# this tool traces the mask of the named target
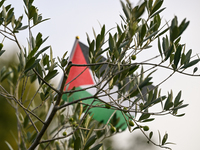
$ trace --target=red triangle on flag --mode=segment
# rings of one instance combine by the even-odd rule
[[[74,86],[77,87],[81,86],[82,85],[92,85],[94,84],[93,79],[89,70],[90,69],[86,67],[72,66],[70,70],[68,78],[66,82],[66,84],[70,82],[71,81],[72,81],[69,85],[68,90],[72,89]],[[84,56],[80,46],[79,43],[77,43],[72,56],[71,55],[71,60],[73,64],[87,64],[87,63]],[[66,86],[65,89],[63,90],[66,90]],[[75,80],[73,79],[76,78]]]

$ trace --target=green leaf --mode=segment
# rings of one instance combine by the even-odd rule
[[[153,26],[155,27],[153,28],[153,31],[157,31],[159,28],[161,23],[161,19],[159,14],[155,16],[155,17],[153,18],[154,25]],[[155,25],[155,26],[154,26]]]
[[[0,57],[5,51],[5,50],[1,50],[0,53]]]
[[[31,142],[36,138],[37,134],[37,132],[33,131],[29,140]]]
[[[146,5],[146,2],[143,2],[139,7],[137,10],[136,14],[135,18],[136,16],[136,20],[137,19],[144,13]]]
[[[152,130],[149,134],[149,139],[151,139],[153,135],[153,134]]]
[[[97,139],[96,135],[94,135],[90,138],[89,139],[86,143],[84,147],[84,150],[87,150],[93,143],[94,145],[94,143]]]
[[[173,95],[172,90],[170,94],[168,94],[168,97],[165,103],[164,109],[166,110],[170,110],[168,109],[171,108],[173,105],[172,98],[173,100]]]
[[[36,11],[33,17],[33,23],[35,26],[38,22],[38,15],[37,11]]]
[[[3,43],[0,43],[0,51],[1,51],[3,47]]]
[[[164,103],[166,104],[164,109],[166,110],[170,110],[168,109],[170,108],[173,106],[173,102],[168,102],[170,103]]]
[[[174,43],[175,46],[178,46],[181,39],[181,37],[179,37]]]
[[[104,39],[105,33],[105,25],[103,25],[103,27],[101,29],[101,41],[105,40]]]
[[[175,15],[171,23],[171,28],[177,27],[178,25],[177,15],[176,17]]]
[[[96,49],[95,53],[97,53],[99,51],[101,44],[101,36],[102,35],[98,34],[96,40]]]
[[[89,48],[89,54],[90,58],[93,58],[94,54],[94,47],[95,41],[94,40],[90,43]],[[90,61],[90,63],[91,63],[91,62]]]
[[[130,19],[130,11],[125,4],[121,1],[121,4],[125,15],[128,20]]]
[[[110,119],[110,124],[111,122],[112,126],[116,127],[118,124],[120,120],[120,116],[119,118],[116,113],[115,113],[111,120]]]
[[[150,115],[149,113],[144,113],[140,116],[139,121],[147,119],[151,116]]]
[[[131,66],[129,70],[128,71],[128,76],[134,73],[139,67],[139,65],[135,66]]]
[[[151,119],[146,119],[141,122],[149,122],[155,120],[155,118],[149,118]]]
[[[2,6],[5,1],[6,0],[1,0],[0,3],[0,8]]]
[[[181,67],[183,65],[186,59],[186,55],[183,53],[182,52],[181,59]]]
[[[42,60],[44,67],[46,64],[48,68],[49,66],[49,55],[45,54],[44,54],[42,58],[43,62]]]
[[[158,131],[159,139],[159,143],[161,143],[161,136],[160,131]]]
[[[181,68],[181,69],[185,69],[190,67],[196,64],[200,61],[200,59],[195,59],[197,60],[194,60],[186,64],[182,67]]]
[[[130,41],[126,41],[122,43],[121,44],[119,47],[120,48],[122,48],[126,46]]]
[[[91,42],[89,37],[88,33],[86,33],[88,45],[90,45]]]
[[[140,37],[140,41],[141,43],[143,39],[146,34],[146,25],[144,23],[141,28],[140,35],[139,33]]]
[[[34,0],[24,0],[24,2],[27,7],[27,8],[31,7],[32,4]]]
[[[90,130],[87,134],[86,140],[90,137],[94,130],[95,126],[95,124],[93,124],[93,125],[90,129]]]
[[[166,28],[165,30],[158,34],[155,38],[159,37],[169,30],[169,28]]]
[[[181,96],[182,92],[180,90],[176,97],[174,101],[174,107],[176,107],[179,103]]]
[[[155,12],[162,6],[163,0],[156,0],[153,6],[152,7],[152,11],[150,12],[150,16]]]
[[[118,24],[117,27],[118,35],[121,36],[122,32]]]
[[[13,13],[14,8],[12,8],[8,11],[7,16],[6,22],[9,22],[7,23],[11,22],[12,17],[14,16],[14,11]]]
[[[193,70],[193,75],[198,69],[198,67],[195,67]]]
[[[99,150],[99,148],[104,144],[99,144],[94,147],[89,150]]]
[[[28,59],[32,58],[34,56],[38,49],[38,47],[36,47],[32,50],[31,51],[28,56]],[[36,57],[35,56],[35,58],[36,58]]]
[[[152,100],[149,104],[148,102],[146,103],[145,104],[143,108],[144,109],[145,109],[153,104],[154,105],[166,99],[166,96],[161,96],[163,97],[160,97],[156,99]]]
[[[152,10],[152,6],[153,2],[152,0],[149,0],[147,4],[147,10],[150,12]]]
[[[42,34],[39,32],[36,37],[36,45],[39,47],[41,45],[42,41]]]
[[[152,83],[150,82],[149,82],[152,78],[153,77],[149,77],[145,78],[145,79],[141,84],[140,82],[139,88],[141,89],[146,86]]]
[[[162,140],[162,144],[163,146],[166,142],[168,138],[168,134],[166,133],[163,138]]]
[[[177,69],[177,66],[181,57],[182,46],[180,45],[179,45],[175,53],[174,58],[174,64]]]
[[[92,30],[93,28],[93,33],[96,40],[97,36],[96,38],[96,33],[93,27]]]
[[[179,28],[176,26],[171,29],[170,30],[170,39],[172,43],[177,37],[178,39],[179,33]]]
[[[116,44],[117,48],[119,48],[123,41],[126,35],[125,32],[121,34],[119,38],[119,39]]]
[[[74,150],[80,150],[81,144],[81,137],[80,139],[79,135],[75,135],[77,136],[73,136],[74,140]]]
[[[31,5],[29,9],[28,7],[28,10],[29,14],[28,12],[29,16],[28,15],[29,19],[33,18],[34,14],[38,12],[37,11],[35,7],[35,6],[32,5],[32,7]]]
[[[29,118],[27,114],[24,120],[24,121],[23,125],[25,129],[29,123]]]
[[[163,58],[161,47],[160,40],[159,36],[158,39],[158,49],[161,57]]]
[[[61,150],[61,149],[58,142],[55,142],[56,150]],[[42,149],[44,149],[43,147]]]
[[[171,45],[165,52],[166,55],[165,60],[165,61],[169,58],[173,51],[173,46]]]
[[[4,71],[6,72],[0,74],[1,75],[0,78],[0,82],[4,81],[6,78],[7,80],[7,78],[12,72],[13,71],[8,72]]]
[[[11,7],[11,4],[7,5],[5,8],[7,12]]]
[[[65,67],[67,65],[68,61],[68,59],[62,59],[61,64],[62,67]]]
[[[184,19],[181,23],[179,27],[179,35],[181,35],[185,30],[188,26],[189,25],[189,21],[185,23],[186,19]]]
[[[191,57],[192,51],[191,49],[186,53],[184,62],[182,63],[186,64],[189,63]]]
[[[47,82],[53,78],[58,74],[57,70],[52,70],[54,71],[49,71],[47,75],[45,76],[44,80]]]
[[[115,47],[115,42],[111,34],[109,32],[109,47],[111,52],[113,52],[113,51]]]
[[[158,27],[157,20],[154,21],[151,21],[150,26],[150,28],[148,27],[147,33],[152,33],[150,32],[155,31],[155,28],[157,31],[157,25]],[[155,20],[157,17],[154,17]],[[155,21],[156,21],[156,22],[155,23]]]
[[[138,127],[137,125],[132,131],[139,129],[140,129],[139,125]]]
[[[185,113],[178,115],[175,116],[177,117],[181,117],[185,115]]]
[[[152,90],[148,92],[148,96],[147,101],[150,102],[152,100],[153,96],[153,90]]]
[[[39,63],[40,59],[36,59],[35,57],[31,57],[33,58],[29,59],[25,66],[25,74],[27,72],[34,67]]]
[[[181,109],[188,106],[190,104],[186,104],[179,106],[172,109],[172,110],[176,110]]]
[[[156,15],[161,13],[162,11],[166,9],[166,8],[166,7],[159,10],[153,14],[152,14],[150,18],[152,18]]]
[[[16,30],[24,30],[28,28],[28,25],[21,27]]]
[[[143,42],[144,42],[149,39],[150,39],[156,35],[159,31],[156,31],[154,32],[144,39]]]
[[[85,119],[84,122],[85,129],[86,128],[88,128],[88,126],[91,120],[90,118],[91,118],[89,114],[88,114]]]
[[[4,6],[2,7],[3,11],[2,9],[2,14],[3,18],[6,18],[7,16],[6,10]]]
[[[36,58],[45,51],[49,48],[51,47],[49,46],[47,46],[45,47],[38,52],[35,56],[35,58]]]
[[[50,19],[51,18],[43,19],[42,21],[42,16],[38,16],[38,20],[37,24],[41,23]]]

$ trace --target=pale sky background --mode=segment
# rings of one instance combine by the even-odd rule
[[[43,23],[34,29],[33,35],[40,31],[44,36],[49,36],[49,38],[45,45],[52,45],[54,57],[61,56],[67,51],[71,51],[76,35],[80,36],[80,41],[87,44],[86,36],[86,32],[90,35],[91,39],[93,38],[92,27],[98,32],[100,30],[98,21],[102,24],[106,24],[106,30],[115,27],[116,23],[120,23],[120,19],[119,14],[123,14],[119,0],[67,0],[35,0],[34,4],[38,7],[40,13],[42,13],[44,18],[51,18],[51,20]],[[200,98],[200,77],[189,77],[177,74],[162,85],[163,93],[166,93],[172,89],[174,93],[174,96],[182,89],[182,97],[189,106],[180,112],[186,112],[185,116],[180,118],[176,118],[172,116],[159,117],[150,124],[150,129],[154,130],[156,135],[158,129],[163,136],[166,131],[169,135],[169,140],[177,144],[178,145],[170,145],[175,150],[199,150],[200,120],[199,116]],[[187,30],[183,34],[181,42],[186,44],[186,50],[193,49],[193,54],[199,53],[199,38],[200,32],[199,28],[200,24],[199,14],[200,2],[199,0],[192,0],[188,1],[184,0],[165,0],[163,7],[167,7],[161,15],[166,20],[172,19],[175,15],[178,17],[179,23],[185,18],[191,22]],[[7,3],[12,3],[15,7],[18,16],[22,14],[23,10],[23,5],[22,0],[7,0]],[[26,46],[26,37],[29,35],[24,31],[21,35],[18,35],[20,42]],[[153,80],[155,83],[159,81],[160,77],[164,76],[166,72],[163,72],[154,76]],[[153,50],[157,55],[157,44]],[[135,5],[138,1],[136,0],[130,0]],[[119,140],[122,141],[126,139],[124,138]],[[117,136],[121,138],[125,136]]]

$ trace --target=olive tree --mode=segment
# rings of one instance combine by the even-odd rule
[[[20,16],[15,16],[13,5],[4,5],[5,0],[1,0],[0,3],[1,10],[0,15],[0,33],[3,40],[0,46],[0,57],[4,56],[3,43],[6,39],[16,43],[18,47],[18,62],[16,66],[10,67],[2,67],[0,74],[0,93],[16,111],[18,133],[15,137],[19,149],[61,149],[90,150],[104,149],[103,140],[122,131],[118,125],[119,119],[115,115],[115,111],[110,117],[106,124],[96,121],[89,112],[92,108],[99,107],[103,109],[111,109],[121,112],[125,119],[125,123],[131,133],[138,129],[146,137],[148,142],[162,148],[168,148],[168,134],[159,135],[159,143],[152,140],[153,133],[147,123],[154,120],[156,116],[172,115],[179,118],[185,114],[178,114],[178,110],[187,106],[181,98],[181,91],[174,95],[172,90],[164,96],[158,87],[176,73],[184,74],[190,76],[200,76],[195,74],[198,68],[194,66],[200,61],[199,58],[192,55],[192,50],[186,50],[185,44],[181,44],[181,35],[189,25],[189,21],[183,20],[179,24],[176,16],[171,20],[167,22],[163,22],[160,15],[166,8],[162,8],[163,0],[144,0],[141,4],[134,6],[127,0],[126,2],[121,1],[122,8],[124,13],[121,17],[121,24],[117,24],[114,28],[107,30],[105,25],[102,25],[100,33],[95,33],[94,40],[87,35],[89,50],[89,64],[75,64],[70,61],[66,51],[62,58],[53,58],[51,46],[43,46],[48,37],[42,37],[42,33],[33,33],[32,29],[42,23],[49,19],[43,19],[36,6],[34,6],[34,0],[23,0],[24,4],[24,15]],[[90,68],[95,79],[95,85],[82,89],[77,89],[65,90],[66,83],[70,70],[73,66]],[[72,96],[74,93],[90,89],[91,87],[96,89],[92,96],[78,99],[70,102],[66,102],[62,100],[63,95]],[[161,68],[172,71],[168,76],[157,84],[153,84],[153,74]],[[29,34],[27,47],[21,45],[16,35],[19,34],[23,29]],[[59,88],[53,86],[51,81],[58,73],[58,66],[63,76]],[[149,51],[157,51],[158,55],[152,57],[148,57]],[[160,110],[155,112],[152,107],[156,105],[160,106]],[[37,85],[36,91],[30,91],[32,85]],[[84,103],[88,98],[93,99],[91,104]],[[28,20],[27,24],[21,23],[25,16]],[[138,59],[139,54],[145,56],[143,60]],[[9,89],[5,89],[3,82],[9,85]],[[157,47],[152,47],[152,43],[157,41]],[[104,101],[103,96],[109,97],[109,101]],[[193,72],[187,72],[187,68],[192,68]],[[13,146],[6,142],[6,143],[11,150]],[[35,94],[28,98],[30,92]],[[51,52],[48,54],[44,53],[47,51]]]

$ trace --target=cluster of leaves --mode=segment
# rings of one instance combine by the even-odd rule
[[[170,59],[170,63],[173,69],[176,70],[180,71],[190,67],[193,66],[199,62],[199,59],[196,59],[191,61],[191,58],[192,50],[189,50],[185,55],[185,45],[179,43],[181,38],[180,36],[187,27],[189,25],[189,21],[186,22],[186,19],[183,20],[179,26],[178,25],[178,21],[176,16],[175,16],[171,23],[171,25],[169,29],[170,34],[170,38],[168,38],[168,36],[162,38],[162,47],[161,45],[159,37],[158,40],[158,46],[161,57],[166,61],[166,60]],[[195,73],[196,72],[198,68],[196,67],[195,66],[193,73]],[[164,53],[164,57],[163,55]]]
[[[43,141],[41,145],[40,145],[42,149],[44,149],[48,147],[52,149],[56,147],[58,150],[63,149],[73,149],[77,150],[81,149],[86,150],[98,150],[101,146],[103,149],[103,140],[117,133],[120,133],[120,128],[116,127],[119,121],[119,118],[116,118],[116,114],[110,121],[110,125],[112,126],[107,126],[93,119],[93,115],[91,115],[87,113],[90,108],[87,106],[83,105],[83,103],[74,104],[72,109],[65,108],[60,111],[58,117],[57,126],[53,126],[53,130],[50,134],[51,136],[56,137],[56,135],[63,134],[58,138],[54,138],[55,142],[50,142]],[[67,140],[60,140],[58,139],[63,139],[67,137],[71,137]]]
[[[96,81],[100,87],[105,87],[105,81],[108,86],[105,93],[118,94],[118,99],[114,99],[110,98],[110,107],[119,110],[131,120],[135,121],[136,127],[129,131],[133,131],[136,129],[143,129],[144,125],[140,125],[140,123],[148,122],[154,120],[153,116],[163,114],[161,115],[171,114],[178,117],[185,114],[177,114],[178,110],[189,105],[187,104],[183,104],[183,100],[181,100],[181,90],[174,99],[172,90],[168,95],[161,95],[161,91],[157,87],[164,82],[176,72],[186,74],[191,76],[194,74],[184,73],[185,69],[192,67],[200,61],[200,59],[192,59],[192,50],[186,51],[185,48],[185,44],[180,44],[181,36],[189,24],[189,21],[183,20],[179,26],[177,17],[175,16],[170,25],[167,23],[163,26],[161,26],[161,20],[160,13],[166,8],[161,8],[163,0],[149,1],[146,0],[138,6],[132,7],[131,3],[127,0],[127,4],[121,1],[122,6],[125,16],[120,15],[123,21],[122,25],[117,25],[117,31],[112,34],[109,29],[107,33],[104,24],[101,28],[101,32],[98,34],[95,33],[95,39],[91,41],[88,35],[89,53],[89,59],[91,63],[96,63],[96,65],[91,67],[93,74],[98,78]],[[137,57],[145,48],[145,51],[150,50],[151,44],[154,40],[158,40],[158,47],[159,55],[142,61],[141,62],[137,61]],[[152,74],[156,71],[156,67],[162,67],[173,71],[169,76],[157,85],[153,85],[152,78]],[[150,112],[149,109],[157,104],[161,104],[161,112]],[[167,137],[165,134],[162,141],[158,145],[165,148]],[[160,62],[152,63],[151,61],[158,57],[162,58]],[[142,17],[146,8],[147,12],[147,18],[142,18]],[[128,107],[123,104],[126,102],[130,103]],[[116,86],[118,89],[115,91],[111,90]],[[195,67],[193,73],[197,71],[198,67]],[[152,131],[149,138],[150,140],[153,134]],[[144,69],[146,66],[151,66],[150,68]],[[106,59],[101,55],[107,55]],[[141,69],[140,73],[135,72],[140,69]],[[168,36],[167,31],[169,31],[169,39]],[[160,39],[160,38],[162,38],[162,45]],[[127,108],[125,112],[123,108]],[[108,34],[108,39],[105,38]],[[143,76],[149,72],[145,77]],[[135,116],[132,117],[133,112]],[[128,124],[128,119],[126,123]]]
[[[58,74],[57,70],[55,69],[57,65],[52,55],[52,51],[50,46],[42,47],[47,38],[43,38],[41,32],[37,33],[35,39],[31,32],[32,28],[44,21],[49,19],[42,19],[41,14],[38,14],[38,10],[33,4],[33,0],[24,0],[24,6],[25,14],[28,19],[28,25],[23,25],[23,15],[15,19],[14,9],[11,4],[4,7],[5,0],[2,0],[0,3],[2,10],[0,13],[0,24],[2,28],[0,32],[3,36],[3,40],[0,46],[0,56],[4,54],[5,50],[2,49],[4,40],[8,39],[15,42],[17,44],[19,52],[18,55],[18,64],[11,67],[7,67],[5,66],[1,68],[0,78],[0,82],[1,86],[0,90],[1,95],[6,98],[9,103],[16,111],[18,126],[18,139],[14,136],[16,142],[19,148],[23,149],[27,149],[32,144],[41,128],[49,108],[50,104],[55,98],[55,93],[51,88],[55,89],[50,85],[49,81]],[[16,34],[23,30],[27,30],[29,34],[28,45],[27,49],[21,45],[18,40]],[[10,87],[8,92],[5,87],[2,86],[6,82]],[[36,86],[34,81],[36,81],[40,84],[37,90],[33,89]],[[50,56],[44,53],[50,48]],[[5,143],[12,149],[11,145],[7,142]]]
[[[23,15],[15,20],[14,9],[9,5],[4,7],[5,0],[0,1],[1,10],[0,15],[0,25],[3,29],[0,32],[4,39],[8,39],[15,42],[19,48],[18,59],[18,63],[16,67],[8,68],[3,67],[0,72],[0,82],[7,81],[11,89],[9,93],[0,83],[0,93],[15,108],[18,124],[18,139],[16,139],[19,148],[34,150],[39,144],[41,149],[51,148],[61,149],[90,150],[88,149],[97,150],[101,147],[103,148],[102,141],[106,138],[120,132],[119,119],[115,112],[118,111],[123,115],[130,132],[132,132],[138,129],[147,137],[147,140],[155,145],[166,148],[168,134],[165,134],[158,144],[151,140],[153,133],[145,123],[155,120],[153,116],[170,114],[176,116],[183,116],[184,114],[178,114],[178,110],[187,106],[181,99],[181,90],[174,99],[172,91],[166,95],[162,95],[158,87],[176,72],[193,76],[197,70],[196,66],[192,74],[184,73],[185,69],[192,67],[200,61],[200,59],[192,59],[192,50],[186,51],[185,45],[180,43],[181,35],[190,23],[184,19],[179,26],[176,15],[170,25],[166,24],[162,26],[160,14],[165,8],[161,8],[164,0],[146,0],[139,5],[134,7],[128,0],[125,3],[121,1],[124,16],[120,15],[122,19],[122,23],[116,26],[116,30],[114,34],[108,30],[106,33],[106,27],[103,25],[99,34],[95,34],[95,39],[91,41],[88,35],[89,55],[90,64],[84,66],[90,67],[92,71],[96,85],[92,86],[86,89],[95,88],[97,89],[93,96],[83,98],[68,102],[61,101],[63,95],[68,93],[68,96],[85,89],[74,89],[64,92],[64,88],[69,74],[70,69],[73,65],[81,67],[85,65],[74,64],[66,59],[67,51],[58,62],[53,58],[51,46],[42,47],[48,38],[43,38],[40,32],[35,35],[32,32],[32,28],[44,21],[49,19],[42,19],[42,15],[38,13],[38,9],[33,4],[33,0],[24,0],[25,15],[28,19],[28,25],[22,25]],[[92,114],[89,114],[90,110],[96,107],[100,107],[104,109],[114,109],[115,111],[110,117],[106,125],[94,120]],[[152,76],[157,67],[167,68],[173,72],[165,79],[157,85],[153,85]],[[139,62],[137,58],[140,53],[149,51],[151,47],[151,43],[158,39],[158,49],[159,55]],[[21,30],[25,30],[29,32],[28,44],[28,48],[21,46],[16,36]],[[57,66],[61,68],[63,72],[63,78],[58,89],[53,86],[50,81],[58,74]],[[32,84],[37,83],[38,86],[32,97],[27,96],[30,91],[28,83]],[[151,108],[157,104],[161,104],[161,110],[158,112],[152,112]],[[5,51],[1,43],[0,48],[0,57]],[[160,56],[160,62],[152,63],[151,61]],[[91,104],[83,103],[90,98],[94,99]],[[143,18],[144,11],[147,10],[147,18]],[[109,102],[104,100],[105,95],[109,98]],[[50,50],[50,55],[46,54],[46,50]],[[12,150],[11,144],[6,143]],[[55,122],[53,125],[53,118],[55,118]],[[117,95],[116,99],[113,95]],[[169,31],[169,36],[166,32]],[[162,44],[160,40],[162,37]],[[102,55],[106,56],[105,59]]]
[[[82,104],[78,104],[76,108],[74,113],[72,114],[74,114],[70,119],[71,123],[75,130],[80,124],[81,126],[80,127],[70,139],[69,142],[69,147],[71,147],[78,150],[80,149],[87,150],[91,149],[92,150],[98,150],[103,145],[102,143],[103,139],[104,139],[113,135],[118,132],[119,132],[119,127],[117,131],[115,127],[114,127],[118,122],[116,117],[115,117],[110,121],[113,123],[112,126],[106,126],[100,122],[97,121],[93,119],[93,114],[92,116],[88,114],[80,114],[86,111],[83,111],[89,108],[86,105],[84,108]],[[80,116],[80,115],[84,115],[85,117],[82,124],[80,123],[82,120]],[[79,112],[77,113],[75,113],[75,112]]]

